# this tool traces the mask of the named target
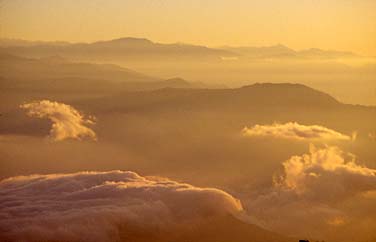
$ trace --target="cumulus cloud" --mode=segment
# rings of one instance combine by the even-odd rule
[[[325,127],[317,125],[302,125],[295,122],[289,122],[284,124],[275,123],[272,125],[256,125],[250,128],[246,127],[242,131],[244,136],[256,137],[259,136],[263,137],[268,136],[272,137],[289,139],[302,140],[314,141],[315,140],[348,140],[355,139],[356,134],[354,133],[353,137],[346,135]]]
[[[213,216],[238,213],[242,211],[242,207],[239,201],[224,191],[211,188],[201,188],[163,178],[151,177],[143,177],[133,172],[125,171],[113,171],[109,172],[82,172],[78,173],[22,176],[9,178],[0,182],[0,238],[11,241],[70,241],[119,241],[121,233],[132,227],[138,227],[145,232],[151,228],[158,228],[191,220]]]
[[[365,167],[357,164],[353,155],[345,153],[336,147],[327,147],[322,149],[318,149],[311,144],[310,153],[299,156],[294,156],[283,163],[284,171],[285,174],[277,184],[285,189],[292,190],[297,194],[307,196],[312,199],[321,199],[327,201],[334,199],[344,199],[357,193],[376,189],[376,170]]]
[[[284,233],[303,236],[307,234],[320,238],[327,235],[326,239],[331,239],[331,233],[342,229],[341,234],[347,239],[352,237],[345,237],[357,234],[356,240],[366,239],[376,228],[376,215],[368,213],[376,200],[376,196],[364,196],[376,193],[376,170],[359,165],[353,155],[346,153],[335,147],[318,148],[311,146],[310,153],[299,156],[294,156],[283,163],[283,174],[274,178],[274,183],[273,187],[248,200],[247,206],[260,223],[269,228]],[[367,219],[367,223],[362,222]]]
[[[52,121],[52,126],[50,132],[50,136],[54,141],[59,141],[70,138],[80,140],[84,138],[96,139],[96,133],[92,130],[84,125],[89,125],[94,124],[93,118],[86,118],[78,111],[73,107],[69,105],[61,103],[49,101],[50,100],[42,100],[21,105],[20,108],[27,110],[27,114],[31,117],[46,118]]]

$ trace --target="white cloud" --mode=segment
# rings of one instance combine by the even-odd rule
[[[242,207],[239,201],[223,191],[211,188],[200,188],[166,179],[151,177],[143,177],[133,172],[121,171],[112,171],[110,172],[85,172],[66,174],[37,175],[13,177],[0,182],[0,238],[12,241],[53,241],[57,239],[61,241],[119,241],[120,226],[130,224],[133,228],[138,226],[140,231],[146,232],[149,228],[162,228],[166,226],[204,217],[229,214],[236,214],[242,211]],[[123,227],[127,231],[127,226]]]
[[[84,125],[90,124],[94,124],[93,118],[85,118],[81,113],[71,106],[62,103],[54,102],[47,100],[41,100],[43,101],[38,101],[21,105],[20,108],[27,110],[27,114],[31,117],[44,118],[49,118],[52,122],[52,126],[50,132],[50,137],[56,141],[63,140],[69,138],[81,140],[83,138],[90,138],[95,140],[96,136],[95,132],[91,129]]]
[[[283,175],[275,177],[273,187],[261,192],[256,196],[248,198],[247,207],[260,224],[272,230],[287,234],[301,236],[308,235],[318,238],[332,239],[336,236],[341,235],[343,239],[348,239],[355,234],[358,241],[369,239],[376,227],[376,215],[368,212],[376,201],[376,196],[364,196],[368,194],[376,194],[376,170],[359,165],[352,154],[348,154],[335,147],[327,147],[320,149],[311,146],[310,153],[299,156],[294,156],[283,163]],[[338,230],[342,231],[334,235]]]
[[[277,184],[285,189],[290,189],[298,194],[308,196],[317,199],[328,201],[332,199],[344,199],[357,193],[368,191],[376,188],[376,170],[361,166],[355,163],[355,159],[353,155],[345,153],[336,147],[327,147],[323,149],[318,149],[311,145],[310,153],[299,156],[294,156],[283,163],[284,171],[285,174]],[[346,155],[349,157],[346,161]]]
[[[283,124],[275,123],[272,125],[256,125],[250,128],[246,127],[242,131],[244,136],[257,137],[265,137],[269,136],[272,137],[289,139],[313,141],[318,140],[348,140],[355,139],[355,133],[353,137],[352,137],[327,128],[322,126],[316,125],[302,125],[295,122],[290,122]]]

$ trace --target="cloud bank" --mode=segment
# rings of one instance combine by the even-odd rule
[[[308,234],[322,238],[331,239],[335,232],[342,231],[338,233],[343,236],[343,241],[360,241],[364,239],[373,239],[365,236],[372,235],[376,228],[376,215],[368,212],[375,211],[374,206],[376,199],[376,170],[357,164],[353,155],[347,154],[336,147],[327,147],[320,149],[311,146],[310,153],[299,156],[294,156],[283,163],[283,175],[275,177],[273,187],[262,192],[255,198],[248,200],[248,208],[259,222],[270,229],[289,234],[303,236]]]
[[[54,102],[47,100],[42,100],[21,105],[20,108],[27,110],[27,114],[31,117],[46,118],[52,121],[52,125],[49,136],[56,141],[60,141],[68,138],[82,140],[80,139],[85,138],[96,139],[96,133],[92,130],[84,125],[90,124],[94,124],[93,120],[89,118],[85,118],[81,113],[71,106],[62,103]]]
[[[242,211],[242,207],[239,201],[221,190],[209,188],[200,188],[166,179],[153,177],[143,177],[133,172],[125,171],[112,171],[110,172],[82,172],[78,173],[22,176],[9,178],[0,182],[0,239],[7,241],[54,241],[58,239],[62,241],[120,241],[120,233],[126,232],[129,226],[138,227],[140,231],[147,231],[151,228],[161,228],[193,219],[198,219],[216,215],[235,214]]]
[[[299,140],[306,140],[310,141],[321,140],[351,140],[352,137],[327,128],[322,126],[316,125],[302,125],[295,122],[290,122],[283,124],[275,123],[272,125],[256,125],[250,128],[246,127],[242,131],[244,136],[257,137],[270,137],[290,139]]]

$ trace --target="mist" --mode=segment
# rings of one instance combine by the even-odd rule
[[[71,242],[151,242],[266,242],[320,241],[333,242],[376,242],[376,64],[373,27],[374,3],[364,1],[348,4],[334,1],[288,2],[216,2],[142,1],[127,2],[65,1],[15,2],[5,1],[0,10],[4,21],[0,44],[0,240],[6,242],[28,241]]]

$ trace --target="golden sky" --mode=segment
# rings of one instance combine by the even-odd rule
[[[296,49],[316,47],[318,48],[354,51],[366,55],[376,55],[376,0],[266,0],[260,1],[244,0],[89,0],[3,0],[0,3],[0,33],[2,38],[16,38],[32,40],[63,40],[75,42],[103,40],[128,36],[149,38],[154,41],[163,43],[182,42],[212,46],[231,45],[238,46],[243,45],[258,46],[263,45],[284,44]]]

